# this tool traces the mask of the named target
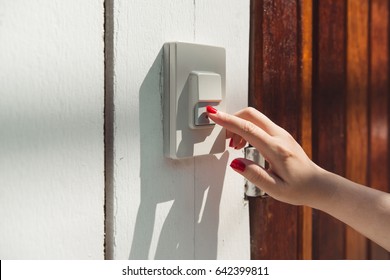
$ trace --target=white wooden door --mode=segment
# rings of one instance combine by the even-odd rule
[[[164,42],[175,41],[195,42],[225,47],[227,55],[227,107],[229,112],[235,112],[247,105],[249,33],[249,1],[235,0],[185,0],[157,0],[139,1],[115,0],[110,8],[113,20],[109,26],[114,35],[106,45],[112,45],[113,77],[110,87],[113,104],[113,149],[109,167],[111,179],[108,188],[108,236],[107,257],[117,259],[246,259],[250,257],[248,206],[244,198],[244,180],[227,166],[234,157],[242,156],[242,152],[229,150],[222,154],[183,160],[168,160],[163,157],[161,96],[162,92],[162,47]]]
[[[103,125],[104,85],[103,0],[80,1],[76,0],[36,0],[30,1],[12,0],[0,2],[0,216],[0,259],[104,259],[104,148]]]
[[[225,47],[227,55],[227,111],[233,112],[247,106],[249,31],[249,0],[88,0],[82,1],[38,0],[30,1],[0,1],[0,259],[248,259],[250,255],[248,206],[244,198],[244,180],[227,166],[234,157],[242,156],[242,152],[229,150],[221,154],[177,161],[163,158],[161,96],[162,44],[169,41],[186,41]]]

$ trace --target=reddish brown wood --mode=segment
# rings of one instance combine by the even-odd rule
[[[313,39],[313,86],[313,159],[321,166],[328,170],[345,176],[345,123],[346,57],[346,5],[345,1],[322,0],[314,2],[313,22],[314,26]],[[341,223],[328,215],[318,211],[314,211],[313,230],[313,259],[345,259],[344,243],[345,239],[345,226]]]
[[[309,157],[312,158],[312,73],[312,12],[312,0],[300,0],[298,9],[299,13],[299,42],[298,46],[300,69],[300,76],[299,80],[300,84],[299,90],[301,94],[301,132],[301,145]],[[299,244],[298,259],[312,259],[312,208],[304,206],[300,208],[298,234]]]
[[[263,199],[255,198],[250,198],[251,226],[251,259],[297,259],[297,207],[288,206],[270,198]]]
[[[370,102],[370,134],[369,139],[370,143],[369,160],[369,178],[370,186],[383,191],[389,191],[389,132],[389,64],[389,5],[388,1],[380,0],[372,0],[370,8],[370,74],[369,78]],[[377,245],[370,243],[370,255],[372,259],[388,259],[390,254]]]
[[[249,73],[249,84],[248,105],[260,110],[262,109],[260,94],[262,92],[263,78],[263,38],[263,34],[262,36],[263,28],[262,22],[263,18],[263,0],[251,0],[250,15],[250,44]]]
[[[390,144],[389,51],[390,5],[387,0],[275,0],[251,0],[250,84],[249,104],[265,113],[273,120],[285,128],[300,142],[307,153],[322,167],[357,182],[385,191],[390,192]],[[270,198],[265,199],[251,198],[250,203],[252,258],[257,259],[345,259],[390,259],[389,253],[340,222],[324,213],[306,207],[299,208],[280,203]]]
[[[284,127],[296,138],[300,138],[300,103],[298,65],[298,17],[297,13],[298,5],[297,0],[265,0],[261,1],[252,1],[251,12],[252,17],[251,34],[251,48],[250,105],[262,111],[278,124]],[[298,208],[276,201],[271,198],[264,199],[250,199],[252,259],[298,259],[298,229],[299,213]]]
[[[347,124],[346,177],[351,180],[364,185],[368,185],[367,172],[368,150],[368,66],[368,30],[369,0],[355,0],[353,1],[348,1],[347,14],[348,18],[347,27],[348,34],[347,39],[347,103],[346,101]],[[365,259],[368,257],[367,252],[367,242],[366,238],[348,226],[346,229],[346,259]]]

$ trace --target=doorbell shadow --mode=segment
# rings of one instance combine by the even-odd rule
[[[141,194],[129,259],[216,259],[217,255],[219,216],[219,207],[228,158],[228,151],[219,156],[212,155],[176,160],[166,158],[163,153],[163,122],[162,118],[163,70],[163,49],[161,48],[154,62],[140,87],[139,94],[140,150],[140,170]],[[200,171],[206,168],[205,163],[213,165],[213,176],[203,177]]]

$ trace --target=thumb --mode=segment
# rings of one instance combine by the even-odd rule
[[[232,169],[244,176],[248,180],[260,188],[267,193],[272,196],[273,193],[277,192],[277,186],[281,184],[281,179],[276,176],[272,173],[267,172],[266,170],[258,165],[252,161],[242,158],[237,158],[232,161],[230,165]]]

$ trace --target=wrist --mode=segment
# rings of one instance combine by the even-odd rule
[[[332,205],[332,201],[337,188],[337,184],[335,183],[337,175],[330,172],[316,165],[316,170],[315,174],[311,180],[310,185],[310,194],[305,204],[310,207],[320,210],[325,211]]]

